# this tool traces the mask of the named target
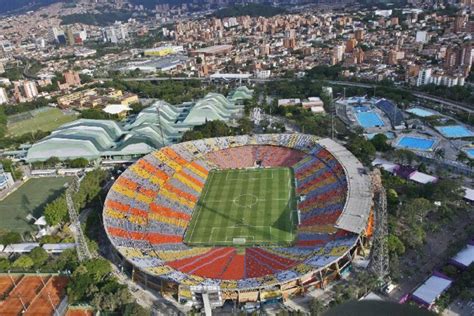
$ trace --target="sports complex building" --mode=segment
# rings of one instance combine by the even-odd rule
[[[151,153],[136,162],[118,178],[108,193],[103,212],[104,226],[114,248],[117,262],[133,280],[148,289],[206,309],[223,305],[227,301],[242,303],[284,300],[290,296],[304,293],[312,289],[325,287],[328,282],[339,278],[350,270],[355,256],[363,251],[373,230],[372,192],[370,179],[360,162],[346,149],[334,141],[303,134],[270,134],[264,135],[222,137],[174,144]]]
[[[204,97],[194,102],[187,102],[177,105],[172,105],[164,101],[157,101],[126,122],[118,122],[111,120],[102,120],[82,119],[62,125],[48,136],[33,145],[28,151],[25,160],[29,163],[46,160],[54,156],[62,160],[81,158],[85,158],[89,160],[114,161],[130,161],[149,153],[155,149],[178,142],[185,132],[208,121],[216,120],[231,122],[241,117],[244,109],[243,101],[252,98],[253,91],[243,86],[232,91],[227,97],[217,93],[209,93]]]

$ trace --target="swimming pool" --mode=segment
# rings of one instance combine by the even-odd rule
[[[357,112],[366,112],[370,110],[369,107],[365,106],[354,106],[354,111]]]
[[[470,148],[468,149],[464,149],[464,150],[468,156],[469,158],[474,159],[474,148]]]
[[[433,116],[436,114],[428,110],[421,108],[415,107],[407,110],[405,111],[412,114],[413,114],[420,117],[428,117]]]
[[[357,112],[356,115],[357,119],[359,123],[363,128],[368,128],[385,126],[382,120],[377,113],[369,111],[365,112]]]
[[[464,126],[462,125],[450,125],[448,126],[441,126],[435,127],[442,135],[448,138],[457,138],[474,137],[474,132],[471,131]]]
[[[423,151],[427,151],[432,150],[435,143],[435,140],[428,139],[419,137],[407,136],[403,136],[403,137],[399,139],[398,143],[395,145],[396,147],[409,149]]]

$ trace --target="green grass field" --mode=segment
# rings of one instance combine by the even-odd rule
[[[71,114],[64,114],[60,109],[54,108],[49,108],[45,110],[34,114],[34,116],[23,120],[18,121],[14,120],[7,125],[8,131],[8,135],[16,136],[20,136],[28,133],[35,132],[39,130],[45,131],[51,131],[55,129],[63,124],[76,120],[78,116]]]
[[[34,178],[30,179],[0,202],[0,231],[15,231],[21,233],[34,230],[36,228],[27,221],[26,216],[30,214],[37,218],[41,216],[45,205],[53,200],[64,191],[64,184],[71,179],[67,177],[48,177],[44,178]]]
[[[184,242],[193,245],[241,245],[282,244],[287,245],[293,242],[294,236],[296,204],[292,170],[288,168],[270,168],[268,169],[259,169],[211,171],[209,175],[185,235]]]

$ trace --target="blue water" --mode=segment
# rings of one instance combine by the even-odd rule
[[[354,109],[355,112],[365,112],[369,111],[369,107],[365,106],[355,106]]]
[[[424,109],[415,107],[416,108],[413,108],[405,111],[420,117],[429,117],[434,115],[436,114],[432,112]]]
[[[444,126],[436,127],[437,130],[444,136],[448,138],[459,138],[470,137],[474,137],[474,132],[473,132],[469,130],[465,127],[461,125],[452,125],[448,126]]]
[[[398,142],[396,146],[397,147],[405,148],[410,149],[416,150],[427,151],[432,149],[435,142],[434,140],[427,139],[423,138],[404,136]]]
[[[466,149],[464,150],[467,154],[469,158],[474,159],[474,148],[470,149]]]
[[[356,113],[356,116],[359,123],[363,128],[368,128],[385,126],[383,122],[377,113],[369,111],[365,112],[360,112]]]

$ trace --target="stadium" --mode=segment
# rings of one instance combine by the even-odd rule
[[[323,288],[331,281],[340,277],[350,270],[354,257],[364,251],[373,229],[372,198],[371,182],[362,165],[349,151],[334,141],[303,134],[269,134],[263,135],[222,137],[181,143],[162,148],[142,158],[122,173],[110,190],[104,205],[104,227],[114,248],[117,263],[135,282],[148,289],[177,299],[182,303],[211,307],[221,306],[227,301],[242,303],[281,300],[317,288]]]

